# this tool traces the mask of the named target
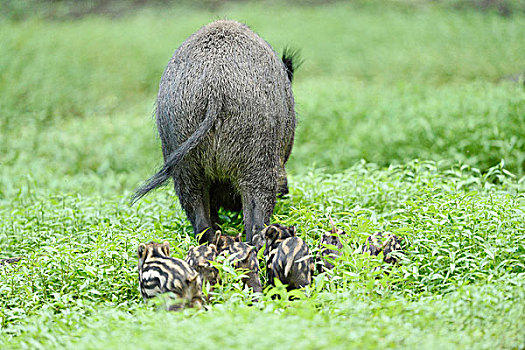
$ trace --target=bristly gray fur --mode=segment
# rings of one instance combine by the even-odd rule
[[[176,151],[167,156],[164,167],[144,183],[135,193],[132,199],[132,205],[134,203],[152,190],[161,186],[172,176],[174,169],[180,162],[187,153],[197,146],[202,139],[210,130],[218,113],[218,108],[208,108],[206,112],[205,118],[195,133],[190,136]]]
[[[165,163],[163,168],[138,189],[132,200],[134,202],[173,177],[175,190],[196,234],[212,227],[216,218],[217,203],[224,206],[238,207],[242,204],[247,242],[251,244],[252,236],[262,230],[269,220],[274,208],[278,191],[286,187],[285,165],[292,150],[296,122],[291,84],[288,69],[269,44],[246,26],[234,21],[220,20],[203,27],[187,39],[175,52],[167,66],[160,83],[156,106],[156,118]],[[205,234],[202,241],[208,241],[212,238]]]

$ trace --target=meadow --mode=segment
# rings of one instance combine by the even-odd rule
[[[407,349],[525,349],[525,52],[525,16],[522,12],[505,17],[493,11],[456,10],[424,2],[373,2],[319,4],[227,3],[210,10],[193,6],[148,7],[116,17],[95,14],[80,18],[51,19],[31,16],[22,20],[0,19],[0,258],[23,257],[17,264],[0,265],[0,349],[201,348]],[[297,226],[298,233],[315,251],[321,234],[330,229],[328,214],[348,234],[341,257],[332,273],[316,275],[314,283],[290,301],[283,287],[271,288],[256,302],[228,264],[221,267],[225,282],[206,309],[169,313],[141,300],[138,288],[136,248],[140,242],[169,240],[174,256],[183,257],[195,238],[170,185],[154,192],[131,208],[128,203],[134,189],[160,166],[162,159],[152,111],[160,77],[175,48],[196,29],[213,20],[226,17],[246,23],[280,52],[287,46],[299,48],[305,61],[295,75],[294,88],[298,121],[295,146],[288,164],[290,194],[278,202],[271,222]],[[405,255],[399,266],[384,266],[381,258],[360,254],[360,246],[369,234],[379,231],[393,232],[402,239]],[[223,232],[234,234],[243,229],[239,214],[222,212]]]

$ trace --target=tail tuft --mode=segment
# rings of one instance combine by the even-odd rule
[[[294,72],[302,65],[304,61],[301,57],[299,49],[293,49],[289,47],[285,47],[282,54],[282,60],[286,68],[287,74],[291,83],[293,80]]]
[[[143,197],[149,192],[165,184],[169,180],[170,176],[170,169],[166,164],[162,169],[155,174],[136,190],[130,201],[130,206],[134,205],[137,201]]]

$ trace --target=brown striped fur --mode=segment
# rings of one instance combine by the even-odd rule
[[[259,263],[257,257],[257,252],[252,246],[240,241],[241,235],[241,234],[235,237],[223,235],[218,235],[217,244],[217,249],[219,254],[227,257],[233,262],[233,266],[237,269],[242,269],[246,270],[246,278],[242,279],[244,284],[253,289],[254,292],[262,292],[262,286],[259,275],[260,273]]]
[[[296,228],[293,226],[288,226],[288,227],[278,224],[271,224],[264,229],[260,234],[265,241],[266,247],[264,253],[265,256],[270,256],[277,248],[281,242],[288,238],[296,235]]]
[[[236,242],[242,242],[242,233],[239,233],[239,234],[235,236],[225,235],[221,234],[221,231],[217,230],[215,234],[213,241],[219,253],[232,245]]]
[[[273,285],[275,278],[279,279],[282,283],[287,285],[289,290],[305,287],[311,283],[314,269],[313,259],[307,245],[301,238],[295,236],[287,238],[281,242],[270,258],[267,267],[269,283]]]
[[[21,257],[16,257],[14,258],[10,258],[0,259],[0,265],[7,264],[13,264],[18,262],[23,258]]]
[[[162,244],[151,242],[146,244],[140,243],[137,250],[139,262],[138,264],[139,282],[139,288],[142,295],[145,300],[164,293],[172,293],[179,302],[169,307],[169,310],[176,310],[184,306],[196,307],[200,308],[202,305],[202,284],[199,275],[188,263],[181,259],[174,258],[169,256],[169,242],[163,242]]]
[[[260,233],[259,233],[255,235],[254,236],[252,239],[252,243],[258,253],[265,245],[265,240],[262,234]]]
[[[324,233],[322,237],[319,245],[320,249],[320,260],[318,264],[318,270],[320,273],[324,271],[334,269],[333,261],[338,257],[342,255],[341,248],[343,247],[340,236],[345,235],[345,232],[341,230],[334,227],[331,231]]]
[[[386,263],[394,264],[398,262],[400,258],[396,255],[402,251],[401,242],[399,238],[395,235],[391,233],[376,232],[367,238],[366,243],[363,245],[362,250],[363,253],[367,252],[371,255],[377,256],[381,252],[383,252],[383,258]]]
[[[212,266],[210,262],[215,261],[218,254],[216,247],[213,243],[209,245],[201,245],[196,247],[192,246],[189,248],[188,255],[185,260],[193,268],[198,272],[200,276],[203,283],[206,281],[212,286],[219,282],[218,269]]]

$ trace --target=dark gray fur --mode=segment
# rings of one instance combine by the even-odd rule
[[[219,206],[235,209],[242,207],[247,242],[251,244],[253,235],[261,231],[272,215],[278,192],[287,192],[285,166],[292,149],[296,122],[289,68],[276,54],[269,44],[246,26],[235,21],[219,20],[202,28],[192,35],[175,51],[161,79],[156,108],[157,125],[160,136],[165,166],[134,194],[133,202],[173,177],[175,190],[196,234],[212,226],[217,218],[216,212]],[[203,235],[201,242],[213,240],[213,230],[208,230],[208,234]]]

